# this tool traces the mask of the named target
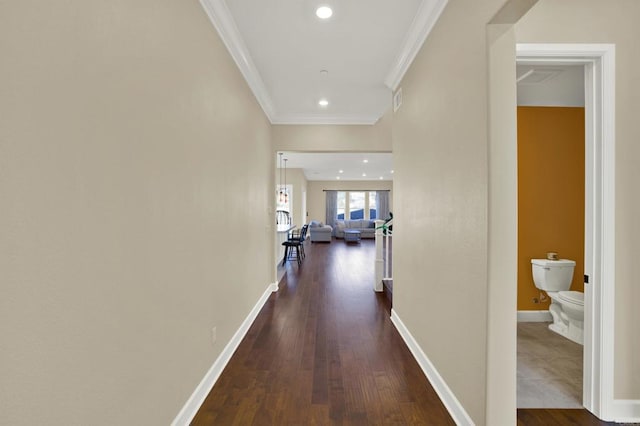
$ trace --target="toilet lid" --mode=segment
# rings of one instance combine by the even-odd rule
[[[583,292],[573,291],[562,291],[558,293],[559,297],[569,302],[580,305],[584,305],[584,294]]]

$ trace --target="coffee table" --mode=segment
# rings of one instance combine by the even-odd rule
[[[360,230],[354,229],[345,229],[344,232],[344,241],[347,243],[359,243],[361,239],[361,234]]]

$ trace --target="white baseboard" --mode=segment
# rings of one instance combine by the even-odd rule
[[[189,425],[226,366],[260,311],[272,293],[278,291],[278,283],[272,283],[267,288],[244,321],[220,354],[186,403],[171,424],[173,426],[178,426]]]
[[[453,419],[458,426],[475,425],[464,408],[447,385],[434,366],[418,344],[412,335],[398,316],[396,312],[392,308],[391,315],[391,320],[409,348],[411,352],[446,408]]]
[[[613,420],[617,423],[634,423],[632,424],[640,423],[640,400],[627,400],[615,399],[612,404]]]
[[[548,310],[535,310],[531,311],[517,311],[517,322],[552,322],[553,318]]]

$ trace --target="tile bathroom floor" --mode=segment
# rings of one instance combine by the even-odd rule
[[[582,397],[583,346],[569,340],[548,329],[548,322],[520,322],[517,326],[517,408],[583,408]]]

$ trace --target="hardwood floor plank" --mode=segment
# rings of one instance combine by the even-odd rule
[[[313,364],[313,379],[312,404],[328,404],[328,364],[326,326],[324,318],[320,315],[316,324],[315,335],[315,348]]]

